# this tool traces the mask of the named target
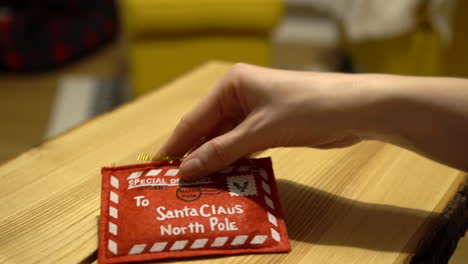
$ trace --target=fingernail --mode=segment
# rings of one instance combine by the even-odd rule
[[[192,177],[197,176],[203,171],[203,167],[201,162],[200,159],[196,158],[192,158],[192,159],[182,162],[181,166],[180,167],[181,174],[183,178],[194,178]]]

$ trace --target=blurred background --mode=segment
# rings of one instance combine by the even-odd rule
[[[120,104],[156,89],[164,89],[164,85],[190,70],[210,60],[251,63],[276,68],[312,71],[373,72],[431,76],[449,76],[468,77],[468,19],[464,13],[468,5],[468,1],[460,0],[267,0],[21,0],[4,1],[0,2],[0,160],[1,163],[38,144],[97,115],[111,110]],[[461,242],[463,250],[458,249],[450,263],[466,263],[468,256],[468,243],[466,238]]]

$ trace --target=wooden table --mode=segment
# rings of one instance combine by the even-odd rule
[[[439,234],[460,221],[459,216],[451,217],[450,212],[460,212],[460,204],[466,206],[463,200],[452,203],[443,222],[438,216],[454,198],[467,177],[460,172],[446,167],[394,146],[375,142],[366,142],[350,148],[328,151],[300,148],[266,150],[259,156],[272,156],[292,245],[292,253],[286,254],[251,255],[204,259],[196,259],[196,263],[314,263],[396,263],[408,261],[417,249],[420,257],[429,256],[435,250],[425,250],[421,243],[442,243],[439,237],[427,234]],[[168,136],[180,117],[202,97],[229,68],[230,64],[214,62],[203,66],[164,87],[123,106],[112,112],[94,119],[3,164],[0,168],[0,263],[25,263],[48,262],[59,263],[94,262],[97,248],[97,225],[100,203],[100,167],[136,163],[138,155],[155,153]],[[463,193],[458,193],[458,201]]]

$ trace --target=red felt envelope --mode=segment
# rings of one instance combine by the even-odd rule
[[[117,263],[210,255],[231,255],[249,253],[290,252],[290,247],[270,158],[241,160],[221,171],[197,181],[184,181],[180,179],[178,171],[179,162],[158,161],[153,163],[104,168],[102,170],[102,188],[98,262],[103,263]]]

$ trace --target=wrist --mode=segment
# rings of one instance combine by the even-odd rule
[[[407,137],[408,122],[411,118],[407,108],[406,103],[403,87],[404,77],[378,74],[357,74],[352,76],[353,80],[353,91],[350,95],[347,112],[346,125],[346,130],[362,139],[379,140],[398,145],[409,145],[409,141]]]

